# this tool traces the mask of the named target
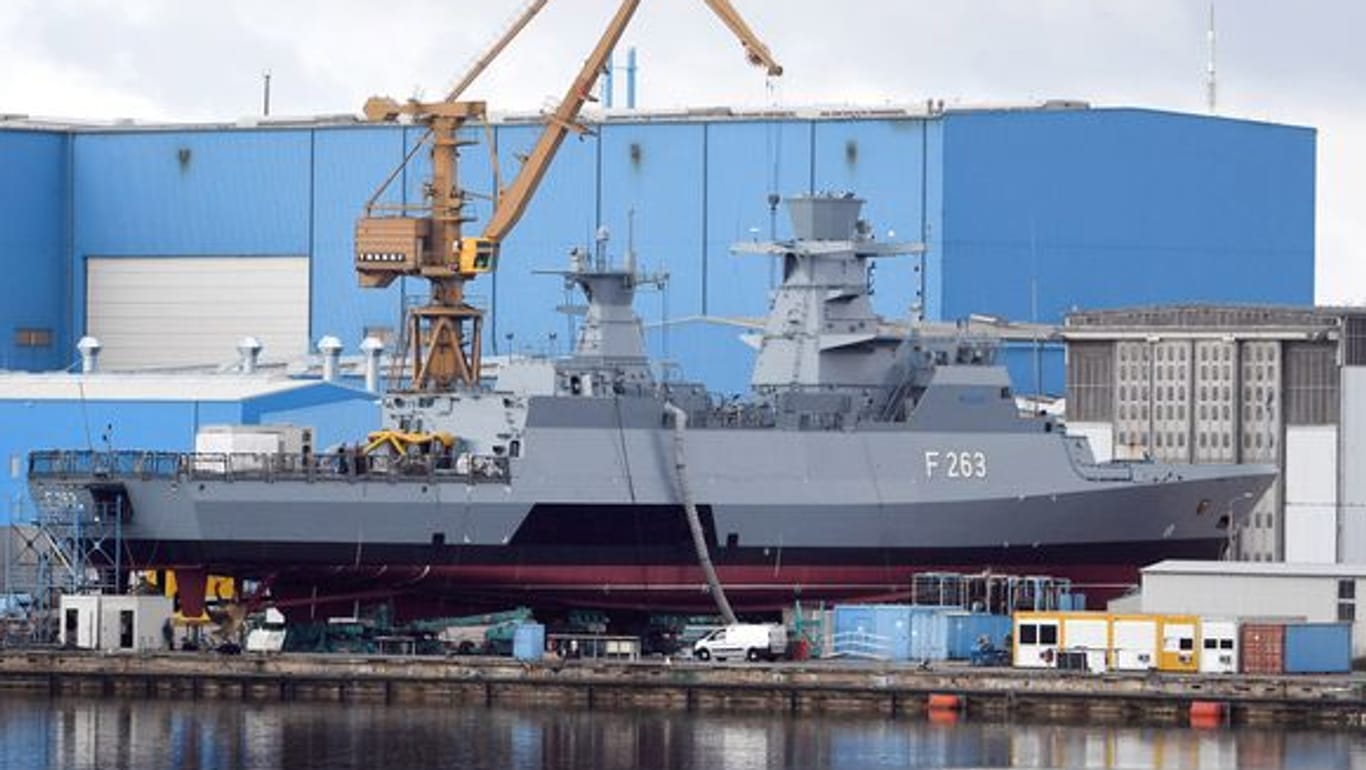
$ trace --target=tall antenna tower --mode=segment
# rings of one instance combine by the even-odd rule
[[[1208,48],[1207,79],[1207,92],[1208,110],[1210,114],[1215,114],[1217,110],[1216,47],[1215,14],[1214,2],[1210,2],[1207,34]]]

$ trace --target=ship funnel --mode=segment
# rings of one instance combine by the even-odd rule
[[[368,336],[361,342],[360,347],[365,359],[365,387],[367,391],[374,393],[379,392],[379,373],[381,356],[384,349],[384,342],[373,336]]]
[[[317,345],[317,349],[323,355],[323,367],[322,380],[333,383],[338,377],[340,362],[340,355],[344,345],[336,336],[328,335],[320,339]]]
[[[81,371],[86,374],[96,372],[98,368],[98,358],[103,346],[98,339],[92,336],[84,336],[77,342],[77,348],[81,356]]]
[[[840,196],[826,195],[793,197],[787,200],[794,235],[798,240],[821,241],[848,241],[854,239],[860,211],[864,201],[850,194]]]
[[[251,374],[256,371],[259,359],[263,346],[259,339],[251,336],[245,336],[238,341],[236,348],[240,357],[239,367],[242,374]]]

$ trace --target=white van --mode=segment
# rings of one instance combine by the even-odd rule
[[[278,653],[283,651],[287,633],[285,616],[274,607],[265,609],[264,620],[250,630],[246,637],[245,646],[246,652],[273,653]]]
[[[787,644],[787,634],[785,626],[778,624],[734,624],[713,631],[695,643],[693,650],[695,658],[704,661],[712,659],[723,660],[730,658],[743,658],[750,661],[774,660],[785,655]]]

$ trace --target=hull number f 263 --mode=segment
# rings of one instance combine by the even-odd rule
[[[926,478],[968,479],[986,478],[988,473],[987,458],[983,451],[948,451],[926,450],[924,454]]]

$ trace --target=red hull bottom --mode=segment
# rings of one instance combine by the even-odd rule
[[[453,608],[528,605],[538,609],[596,608],[660,612],[711,613],[716,608],[699,567],[674,565],[509,566],[505,565],[447,566],[434,567],[353,567],[322,570],[289,570],[276,573],[270,585],[281,607],[311,605],[314,613],[336,608],[349,615],[355,603],[393,597],[406,617],[445,613]],[[909,600],[914,575],[931,572],[1021,574],[1018,569],[970,564],[920,564],[901,566],[727,566],[717,569],[729,602],[741,613],[772,613],[795,603]],[[1073,591],[1084,593],[1091,608],[1129,591],[1138,581],[1138,567],[1131,565],[1030,564],[1028,574],[1070,579]]]
[[[355,546],[342,543],[178,542],[139,542],[126,563],[255,579],[270,586],[272,598],[284,606],[311,605],[313,614],[353,615],[363,603],[392,598],[404,616],[454,614],[467,607],[500,608],[522,605],[545,611],[570,608],[626,609],[650,612],[713,613],[715,605],[691,549],[558,546],[491,547],[370,545],[362,556]],[[741,613],[773,612],[797,602],[860,602],[908,598],[916,574],[942,573],[1051,576],[1071,580],[1073,591],[1086,594],[1088,606],[1098,607],[1137,584],[1139,566],[1169,558],[1216,559],[1225,544],[1222,537],[1203,540],[1157,540],[1016,547],[882,549],[878,548],[718,548],[713,558],[730,603]],[[196,598],[187,590],[192,581],[182,581],[181,604],[193,607]]]

